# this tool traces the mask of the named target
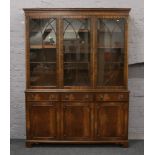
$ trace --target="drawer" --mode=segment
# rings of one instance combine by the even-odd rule
[[[29,101],[59,101],[60,98],[58,93],[26,93],[26,100]]]
[[[62,101],[93,101],[93,94],[89,93],[64,93],[66,94],[62,94]]]
[[[95,97],[96,101],[128,101],[128,93],[99,93],[98,94],[97,93]]]

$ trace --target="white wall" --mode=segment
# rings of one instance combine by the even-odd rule
[[[25,84],[25,62],[24,39],[24,14],[22,8],[45,8],[49,7],[51,8],[56,7],[56,8],[60,7],[67,8],[90,8],[92,7],[101,8],[116,7],[114,8],[124,7],[131,8],[129,23],[129,64],[140,63],[144,61],[143,54],[144,56],[143,45],[143,38],[144,40],[143,31],[144,28],[143,23],[144,19],[143,14],[143,1],[141,0],[108,0],[80,0],[76,1],[72,0],[11,0],[11,28],[10,26],[11,33],[11,41],[10,39],[11,47],[11,86],[10,90],[11,94],[11,138],[25,138],[25,106],[24,102],[25,100],[24,96]],[[130,98],[130,110],[129,133],[129,138],[134,139],[138,138],[143,138],[143,82],[143,78],[136,77],[132,78],[132,76],[129,80],[129,90],[131,91]]]

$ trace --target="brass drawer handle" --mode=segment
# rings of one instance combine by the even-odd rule
[[[123,99],[124,97],[124,95],[122,93],[120,96],[119,94],[119,99]]]
[[[32,94],[28,97],[30,97],[30,99],[34,100],[35,99],[35,95],[33,94]]]
[[[100,95],[99,99],[100,97],[100,100],[102,100],[104,99],[103,95]]]
[[[57,98],[53,95],[49,95],[51,96],[48,98],[53,100]]]
[[[35,94],[34,96],[34,100],[40,100],[40,98],[41,98],[39,94]]]
[[[83,98],[85,99],[89,99],[89,95],[87,95]]]
[[[65,100],[68,100],[69,98],[69,96],[67,94],[65,97]]]

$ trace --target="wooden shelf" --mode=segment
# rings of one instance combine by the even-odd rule
[[[87,32],[87,33],[91,31],[87,29],[81,29],[77,32]]]
[[[87,29],[78,29],[80,30],[75,31],[79,33],[80,32],[86,32],[87,33],[91,31]],[[65,33],[76,33],[72,30],[66,30]]]
[[[90,52],[82,52],[78,51],[80,52],[64,52],[64,54],[90,54]]]
[[[105,33],[111,33],[106,31],[105,30],[99,29],[98,29],[97,31]],[[119,32],[111,32],[114,33],[123,33],[120,31],[121,32],[117,31]]]
[[[108,61],[110,62],[104,61],[104,63],[106,63],[111,64],[109,63],[114,64],[123,64],[123,62],[112,62]]]
[[[75,38],[63,38],[63,41],[79,41],[81,39]]]
[[[56,48],[56,44],[52,45],[32,45],[31,44],[30,49],[36,49],[49,48]]]
[[[37,29],[32,29],[31,28],[30,33],[40,33],[41,30],[39,28]],[[53,30],[51,29],[46,29],[45,33],[46,32],[51,32]]]
[[[66,63],[73,64],[77,63],[82,64],[88,63],[87,64],[91,62],[64,62],[66,65]]]
[[[48,63],[55,64],[57,62],[45,62],[41,61],[43,62],[29,62],[32,63]]]
[[[64,68],[64,70],[84,70],[88,71],[90,69],[86,68],[82,68],[72,67],[66,67],[68,68]]]
[[[123,48],[125,47],[109,47],[99,46],[96,48],[105,48],[114,49]]]

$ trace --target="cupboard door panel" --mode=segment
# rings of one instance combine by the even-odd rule
[[[91,134],[91,110],[90,103],[76,103],[72,102],[70,103],[64,103],[63,108],[63,135],[64,139],[86,139],[90,138]]]
[[[108,103],[104,102],[106,103],[97,103],[95,108],[95,112],[96,132],[96,138],[99,139],[116,138],[125,137],[127,134],[127,128],[128,116],[127,112],[128,108],[128,103],[116,103],[114,102]]]
[[[91,40],[90,35],[91,35],[90,26],[90,19],[88,18],[83,18],[81,17],[80,19],[72,18],[64,18],[63,21],[63,49],[64,55],[63,53],[64,61],[63,59],[64,67],[64,86],[71,87],[76,87],[83,86],[88,87],[90,86],[91,66],[90,61],[91,47],[90,49],[91,44]]]
[[[57,107],[56,103],[46,102],[38,103],[40,102],[31,102],[30,109],[30,134],[32,139],[52,139],[57,137],[57,114]]]
[[[29,85],[32,87],[56,87],[57,85],[57,77],[56,79],[57,73],[57,69],[58,65],[56,64],[57,62],[57,35],[56,22],[56,18],[38,18],[40,19],[31,18],[29,22],[29,52],[30,50],[29,57],[29,74],[30,81]]]
[[[97,21],[97,69],[97,85],[98,87],[113,86],[123,86],[124,84],[124,67],[125,47],[125,19],[122,18],[118,19],[106,19],[98,18]]]

